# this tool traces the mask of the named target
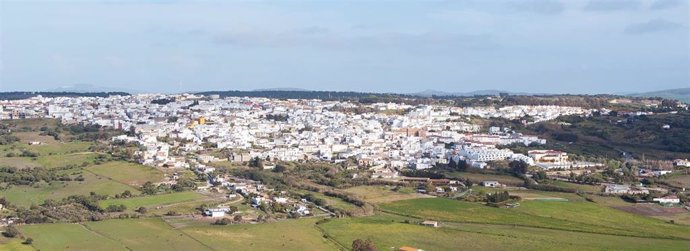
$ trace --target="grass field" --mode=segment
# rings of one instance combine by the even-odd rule
[[[0,166],[10,166],[19,168],[34,167],[42,167],[47,168],[64,167],[70,165],[80,166],[84,162],[90,163],[95,159],[96,154],[92,153],[77,153],[73,154],[53,155],[40,156],[35,158],[21,157],[0,157]]]
[[[19,239],[21,238],[11,238],[13,239],[2,237],[4,236],[0,236],[0,250],[13,251],[31,251],[35,249],[30,245],[21,244],[23,240]]]
[[[686,174],[676,174],[665,179],[669,184],[680,187],[685,187],[686,189],[690,189],[690,175]]]
[[[392,202],[394,201],[410,199],[424,197],[424,195],[418,194],[412,190],[413,191],[405,191],[397,192],[383,186],[358,186],[350,188],[343,190],[349,193],[355,194],[366,201],[374,203]]]
[[[47,224],[22,226],[20,229],[23,234],[34,239],[33,247],[42,250],[167,250],[209,250],[209,248],[180,231],[173,229],[159,218],[149,218],[145,219],[113,220],[80,224]]]
[[[546,182],[542,182],[542,184],[546,184],[564,188],[573,189],[577,189],[575,190],[591,193],[598,193],[602,191],[602,187],[600,186],[581,184],[572,183],[564,181],[552,180],[550,180]]]
[[[114,199],[99,201],[99,205],[103,208],[105,208],[110,205],[119,205],[121,204],[127,207],[128,211],[132,211],[140,207],[145,207],[147,208],[177,203],[194,201],[199,200],[206,198],[206,197],[198,193],[189,191],[190,192],[183,192],[157,195],[149,196],[138,197],[123,199]]]
[[[585,232],[647,237],[674,238],[682,238],[690,240],[690,228],[685,226],[673,225],[660,220],[633,214],[609,208],[595,203],[581,202],[522,201],[520,207],[512,209],[488,207],[480,204],[437,198],[431,199],[418,199],[401,201],[380,205],[381,209],[390,212],[427,219],[457,222],[499,224],[538,227],[543,228]]]
[[[34,239],[33,247],[40,250],[200,250],[337,250],[337,246],[332,242],[324,238],[322,233],[315,227],[316,218],[285,221],[265,224],[216,226],[207,225],[186,227],[179,229],[174,229],[158,217],[145,219],[111,220],[78,224],[55,224],[25,225],[20,228],[21,232],[26,236]],[[4,244],[0,244],[0,249],[5,250],[18,245],[9,241]]]
[[[64,142],[56,141],[50,136],[40,136],[38,132],[16,132],[15,136],[19,137],[21,141],[8,145],[0,146],[0,150],[6,154],[11,151],[12,152],[19,153],[23,150],[28,150],[37,153],[41,156],[56,155],[84,152],[88,152],[89,148],[92,144],[91,142],[77,141]],[[38,145],[30,145],[27,143],[32,141],[38,141],[43,144]]]
[[[85,224],[91,231],[95,232],[114,240],[124,246],[132,250],[209,250],[209,248],[178,230],[173,229],[159,218],[150,218],[146,219],[118,220],[111,220],[100,222],[90,222]]]
[[[22,206],[29,206],[32,204],[40,204],[47,199],[53,199],[58,200],[73,195],[88,195],[91,191],[100,194],[114,195],[129,190],[134,194],[139,194],[139,191],[134,188],[114,181],[99,177],[89,172],[84,172],[82,176],[86,179],[81,182],[77,181],[65,182],[40,183],[35,186],[13,186],[6,190],[0,190],[0,197],[4,197],[12,203]]]
[[[81,224],[71,224],[66,223],[62,224],[54,224],[26,225],[21,227],[20,231],[26,236],[34,239],[32,246],[40,250],[122,250],[126,248],[123,245],[100,234],[91,231]]]
[[[164,178],[164,174],[160,171],[154,168],[145,166],[139,164],[119,161],[115,161],[86,168],[86,170],[103,177],[109,178],[115,181],[133,186],[138,187],[149,181],[156,183],[162,181]]]
[[[322,234],[314,225],[317,219],[312,218],[308,219],[292,220],[266,224],[246,225],[210,226],[182,228],[182,231],[202,242],[217,250],[225,250],[229,249],[238,250],[338,250],[334,244],[323,237]]]
[[[666,240],[573,232],[538,228],[479,224],[442,223],[440,228],[426,227],[412,223],[402,223],[405,218],[387,215],[370,216],[372,217],[335,219],[318,226],[343,246],[349,246],[354,239],[371,239],[377,246],[379,250],[393,250],[405,245],[428,250],[550,250],[556,249],[565,250],[648,250],[652,249],[665,250],[684,250],[690,242],[682,240]]]

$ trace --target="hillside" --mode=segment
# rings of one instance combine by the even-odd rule
[[[686,112],[675,114],[658,114],[650,116],[625,117],[621,116],[598,116],[586,118],[576,117],[564,117],[557,121],[534,124],[524,128],[523,133],[538,135],[547,139],[548,147],[575,153],[605,157],[613,157],[620,156],[621,152],[626,152],[637,158],[643,154],[649,158],[671,159],[678,158],[685,158],[690,151],[687,142],[690,142],[690,114]],[[670,129],[662,129],[662,125],[669,125]],[[563,122],[568,124],[557,124]]]
[[[679,88],[677,89],[671,89],[658,91],[641,93],[630,94],[627,96],[638,97],[658,97],[670,99],[676,99],[686,103],[690,103],[690,88]]]

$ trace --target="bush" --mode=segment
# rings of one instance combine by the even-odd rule
[[[16,237],[20,235],[20,232],[14,226],[10,225],[11,226],[6,227],[5,231],[1,234],[4,236],[8,238],[12,238]]]
[[[22,242],[22,244],[29,245],[31,245],[33,243],[33,239],[32,238],[28,238]]]
[[[227,225],[233,222],[231,220],[227,218],[223,218],[223,219],[216,220],[213,224],[214,225]]]
[[[107,212],[122,212],[126,210],[126,206],[122,204],[120,205],[109,205],[106,209]]]

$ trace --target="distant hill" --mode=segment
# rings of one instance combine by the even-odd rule
[[[96,93],[111,92],[134,93],[140,93],[139,91],[122,88],[114,88],[98,86],[93,85],[89,84],[75,84],[73,85],[63,86],[46,90],[43,92],[54,93],[66,92],[73,93]]]
[[[31,98],[40,95],[44,97],[107,97],[113,95],[127,96],[131,94],[124,92],[26,92],[16,91],[14,92],[0,92],[0,100],[17,100]]]
[[[670,99],[676,99],[686,103],[690,103],[690,88],[680,88],[676,89],[672,89],[641,93],[629,94],[625,96],[640,97],[658,97]]]
[[[429,97],[435,96],[446,97],[460,97],[483,96],[499,96],[500,94],[519,95],[538,95],[536,94],[527,93],[519,92],[514,92],[498,90],[479,90],[468,92],[448,92],[429,89],[424,91],[408,94],[412,96]]]

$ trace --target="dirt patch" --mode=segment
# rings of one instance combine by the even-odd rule
[[[653,204],[636,204],[638,205],[626,206],[619,206],[613,207],[617,209],[635,214],[647,216],[671,216],[682,213],[683,213],[688,211],[684,209],[679,207],[664,207],[659,205]]]

